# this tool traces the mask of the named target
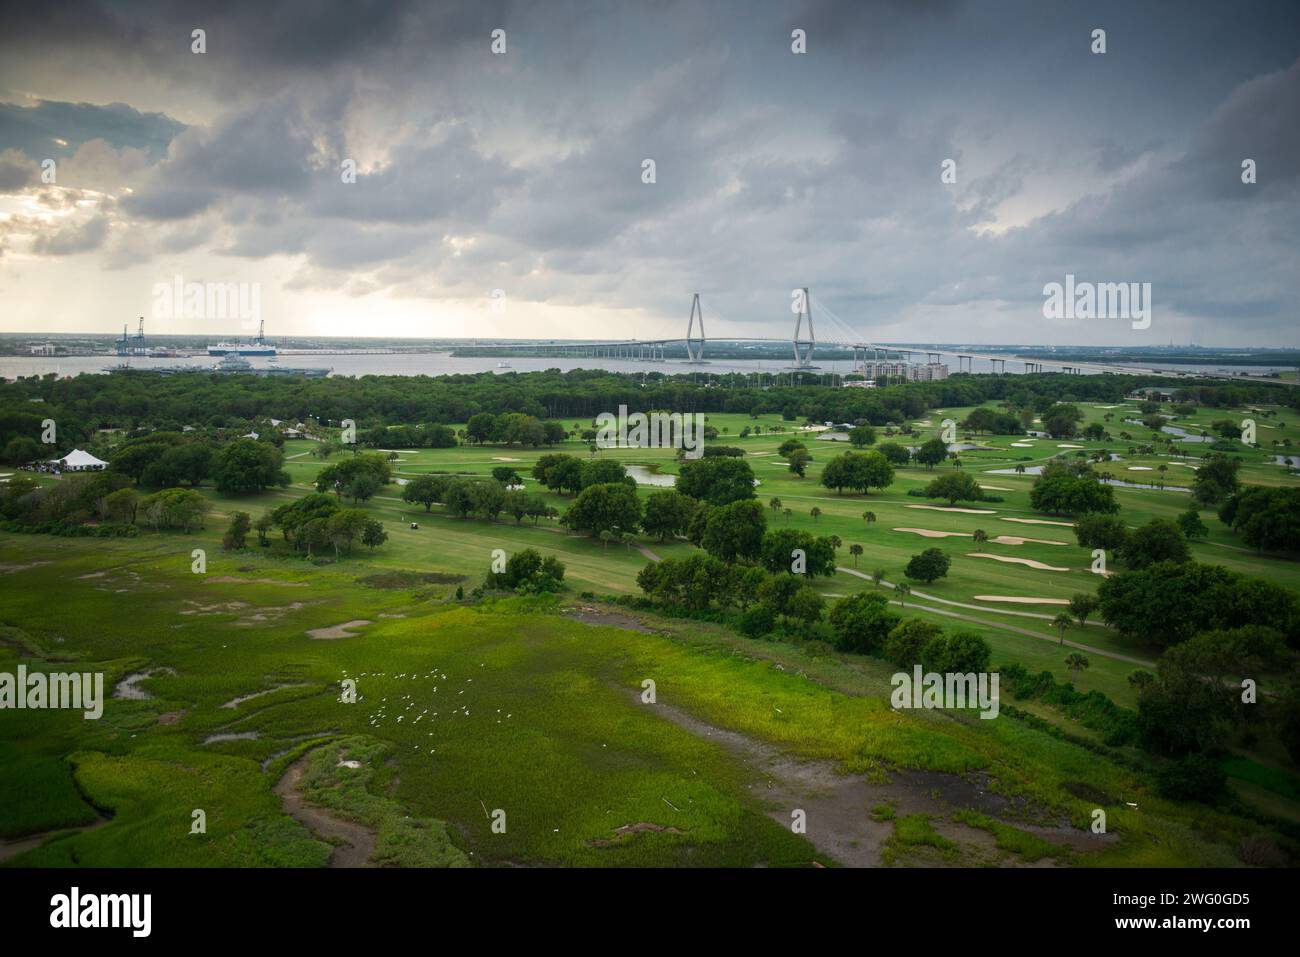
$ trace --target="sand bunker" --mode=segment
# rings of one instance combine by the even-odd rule
[[[900,527],[892,529],[893,531],[900,532],[914,533],[929,538],[939,538],[956,536],[959,537],[969,537],[970,533],[960,532],[947,532],[921,528]]]
[[[1140,466],[1131,466],[1126,469],[1129,471],[1150,471],[1154,470],[1150,467]]]
[[[1051,566],[1035,560],[995,555],[987,553],[968,553],[967,557],[976,557],[990,559],[1002,562],[1019,564],[1036,569],[1063,572],[1070,571],[1064,567]]]
[[[995,543],[1009,545],[1022,545],[1027,543],[1063,546],[1071,544],[1067,542],[1052,540],[1045,540],[1012,536],[998,536],[989,540]]]
[[[1005,487],[983,484],[981,482],[981,488],[986,490],[1005,491],[1012,491],[1015,490],[1009,487]]]
[[[1072,444],[1058,444],[1056,447],[1066,449],[1081,449],[1085,447],[1083,446]]]
[[[1000,520],[1011,522],[1030,524],[1039,524],[1060,526],[1073,528],[1074,523],[1049,520],[1004,517]]]
[[[996,514],[996,510],[974,509],[925,505],[909,504],[904,507],[914,509],[932,510],[944,512],[987,515]]]
[[[1021,448],[1034,448],[1033,443],[1027,442],[1013,442],[1010,447]]]
[[[521,459],[513,457],[492,457],[492,461],[511,462],[517,462],[521,461]]]
[[[1057,598],[986,595],[976,595],[974,600],[993,602],[1040,605],[1068,605],[1070,600]]]
[[[318,640],[329,640],[353,637],[357,637],[356,633],[350,630],[374,624],[372,621],[359,619],[346,622],[332,627],[310,630],[305,633],[311,638]]]

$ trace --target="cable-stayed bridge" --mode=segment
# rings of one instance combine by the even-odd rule
[[[870,342],[805,288],[793,291],[792,311],[795,315],[794,332],[789,339],[729,335],[713,340],[728,343],[790,343],[792,359],[787,371],[816,371],[815,352],[819,346],[839,351],[852,350],[854,370],[861,370],[868,362],[901,359],[910,362],[913,356],[925,356],[926,363],[939,363],[943,355],[957,358],[957,372],[973,372],[975,359],[988,362],[994,375],[1017,371],[1040,373],[1049,368],[1067,373],[1090,372],[1235,379],[1248,377],[1230,373],[1191,373],[1125,364],[1082,361],[1052,361],[1040,357],[975,352],[959,347],[937,351],[932,348]],[[684,365],[708,365],[703,307],[698,293],[693,294],[685,337],[658,338],[499,342],[475,342],[475,354],[509,356],[549,356],[571,358],[599,358],[649,362],[666,362],[668,347],[685,347]],[[820,339],[815,333],[814,315],[824,330]]]

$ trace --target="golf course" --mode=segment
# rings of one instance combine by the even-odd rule
[[[830,568],[798,578],[817,595],[816,615],[778,608],[760,630],[742,626],[754,596],[692,606],[650,592],[639,575],[704,557],[693,532],[600,534],[563,518],[581,496],[535,477],[546,455],[620,464],[631,477],[594,488],[629,487],[641,504],[671,488],[694,466],[674,448],[605,448],[585,437],[591,416],[549,415],[565,436],[547,445],[474,438],[471,417],[442,423],[458,437],[449,448],[357,443],[337,416],[270,419],[267,407],[192,434],[270,446],[288,481],[232,495],[202,476],[187,490],[204,499],[190,528],[151,526],[143,503],[129,535],[49,532],[9,511],[0,538],[0,670],[104,673],[103,717],[49,708],[0,711],[0,862],[9,867],[940,866],[1128,867],[1277,865],[1293,861],[1300,830],[1300,784],[1279,718],[1232,720],[1200,751],[1223,786],[1201,798],[1176,790],[1165,770],[1188,751],[1148,746],[1147,694],[1173,644],[1099,610],[1072,616],[1071,601],[1138,573],[1139,563],[1079,544],[1079,515],[1034,507],[1034,488],[1044,470],[1086,461],[1126,530],[1175,527],[1194,502],[1197,472],[1211,461],[1216,422],[1251,420],[1257,436],[1229,450],[1241,488],[1300,489],[1290,453],[1300,441],[1300,411],[1282,404],[1291,388],[1274,386],[1275,401],[1217,407],[1162,401],[1154,430],[1139,398],[1093,401],[1061,395],[1079,412],[1068,436],[1052,436],[1032,410],[1017,435],[963,428],[977,408],[1004,411],[1005,401],[935,406],[863,432],[810,413],[704,411],[709,441],[749,468],[768,535],[786,529],[831,542]],[[972,709],[891,707],[895,661],[836,632],[835,606],[862,595],[881,596],[871,612],[983,639],[989,671],[1003,674],[994,721]],[[1205,503],[1202,532],[1185,536],[1186,560],[1300,595],[1296,554],[1252,545]],[[237,516],[283,515],[320,497],[360,511],[383,528],[382,541],[298,547],[287,522],[231,539]],[[546,505],[535,514],[459,514],[441,499],[422,503],[403,492],[421,479],[490,483],[495,480]],[[1237,659],[1219,667],[1211,686],[1256,684],[1261,705],[1283,714],[1295,647],[1247,672]],[[876,456],[886,442],[907,449],[882,487],[833,489],[821,478],[841,454]],[[562,565],[562,581],[538,588],[493,586],[505,558],[528,550]],[[92,447],[114,469],[154,426],[102,416]],[[367,456],[385,460],[388,480],[351,498],[323,472]],[[4,466],[4,482],[34,482],[33,497],[86,478]],[[937,478],[956,473],[975,480],[978,499],[926,495]],[[907,574],[927,548],[946,556],[942,575]],[[950,454],[926,465],[916,451],[938,438]],[[398,422],[361,421],[362,437]],[[28,400],[7,386],[4,409]]]

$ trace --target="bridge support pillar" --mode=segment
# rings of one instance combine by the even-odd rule
[[[797,315],[796,325],[792,342],[794,358],[794,368],[799,369],[804,369],[811,366],[815,345],[815,336],[809,290],[805,287],[801,289],[802,297],[801,308]],[[806,314],[808,325],[808,339],[800,339],[803,321]]]
[[[703,363],[704,359],[705,334],[703,313],[699,293],[694,293],[688,323],[688,329],[685,342],[687,351],[687,362],[693,364]],[[697,338],[694,333],[694,328],[697,315],[699,320],[699,334]]]

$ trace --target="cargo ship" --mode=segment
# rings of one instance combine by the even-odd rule
[[[214,345],[210,344],[207,349],[207,355],[212,356],[277,356],[277,350],[274,345],[266,342],[264,336],[264,320],[260,323],[258,336],[250,342],[220,342]]]

